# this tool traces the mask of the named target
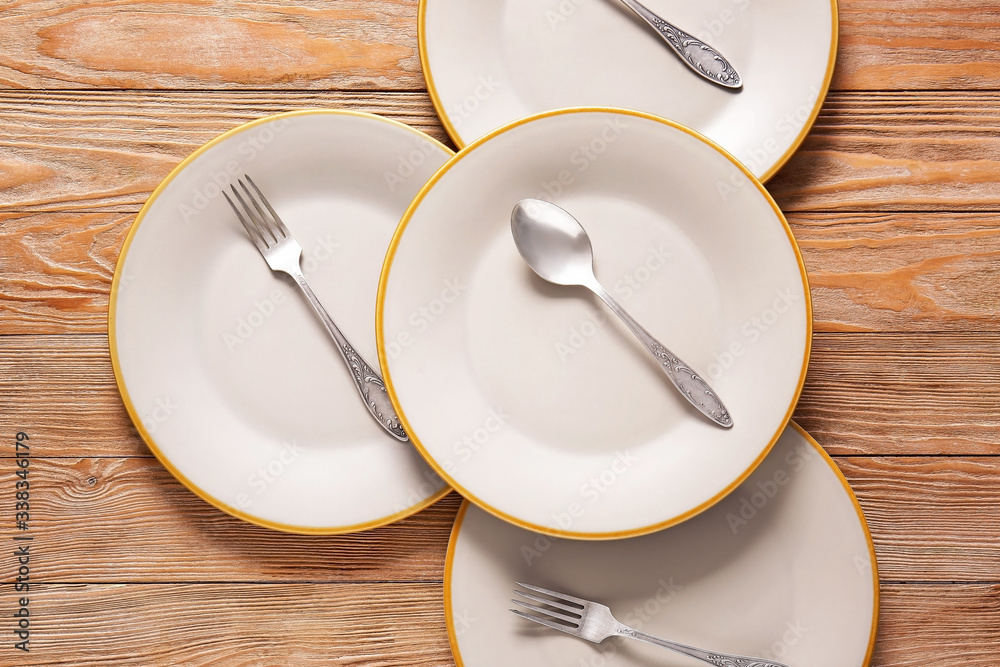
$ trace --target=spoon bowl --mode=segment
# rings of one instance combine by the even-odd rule
[[[526,199],[518,203],[513,210],[511,221],[512,233],[518,250],[531,269],[544,280],[557,285],[588,285],[596,281],[593,271],[593,253],[591,241],[581,224],[570,214],[558,206],[542,200]]]
[[[704,415],[722,428],[732,428],[733,418],[713,390],[697,373],[650,334],[623,309],[600,284],[594,273],[592,244],[582,225],[569,213],[557,205],[539,199],[524,199],[514,207],[511,217],[511,229],[518,251],[535,273],[544,280],[558,285],[586,287],[595,293],[627,326],[655,359],[672,383],[685,398]]]

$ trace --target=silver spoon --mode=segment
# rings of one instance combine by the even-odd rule
[[[592,245],[587,233],[576,219],[563,209],[551,203],[536,199],[525,199],[517,204],[512,212],[511,225],[514,241],[521,255],[536,274],[548,282],[559,285],[578,285],[590,289],[621,319],[653,356],[674,385],[687,400],[712,421],[725,428],[733,427],[732,417],[716,394],[702,378],[639,325],[610,295],[601,285],[594,274]]]
[[[673,49],[690,68],[703,77],[721,86],[732,89],[742,88],[742,79],[731,63],[714,48],[668,22],[647,8],[637,0],[622,0],[620,1],[657,31],[658,35]]]

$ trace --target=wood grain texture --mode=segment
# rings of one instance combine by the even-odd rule
[[[805,258],[813,299],[816,332],[1000,332],[1000,218],[992,214],[888,213],[884,214],[793,214],[788,217]],[[118,254],[135,214],[122,212],[87,212],[17,213],[0,211],[0,281],[5,286],[0,295],[0,335],[29,334],[103,333],[106,329],[110,287]]]
[[[5,46],[0,61],[0,86],[24,88],[224,88],[238,86],[250,88],[374,88],[415,89],[423,85],[416,45],[416,2],[412,0],[381,0],[377,4],[360,0],[342,0],[333,4],[319,0],[275,0],[264,5],[227,0],[215,2],[187,0],[165,3],[143,0],[110,3],[64,2],[57,0],[21,0],[8,4],[0,18],[0,42]]]
[[[840,44],[833,86],[840,89],[867,90],[908,89],[945,89],[1000,88],[1000,54],[995,47],[1000,40],[1000,4],[995,0],[840,0]]]
[[[994,334],[972,335],[949,335],[883,334],[865,335],[824,334],[816,335],[807,379],[794,418],[833,454],[892,454],[903,455],[1000,454],[1000,383],[1000,337]]]
[[[295,582],[433,581],[442,579],[447,542],[459,500],[456,494],[398,524],[349,536],[310,537],[289,535],[252,526],[218,511],[181,486],[152,458],[35,458],[30,467],[32,548],[44,554],[32,569],[32,580],[46,583]],[[1000,457],[840,457],[836,460],[858,496],[872,531],[883,581],[1000,581]],[[9,559],[0,561],[3,582],[10,583],[15,577],[16,563]],[[13,465],[0,472],[0,488],[13,488]]]
[[[784,211],[877,211],[926,210],[943,211],[1000,210],[1000,92],[904,92],[880,93],[841,92],[830,95],[803,145],[767,186]]]
[[[59,2],[55,0],[22,0],[10,3],[0,18],[0,42],[6,46],[0,60],[0,86],[41,89],[93,87],[112,88],[267,88],[271,89],[346,88],[421,89],[423,82],[417,50],[417,0],[384,0],[375,5],[357,0],[327,3],[316,0],[280,0],[260,6],[231,0],[212,2],[181,0],[167,4],[146,0],[112,3]],[[898,89],[993,88],[1000,86],[1000,58],[994,46],[1000,39],[1000,6],[994,1],[902,0],[888,4],[881,0],[840,0],[841,39],[834,85],[837,89],[872,90]]]
[[[404,122],[441,140],[447,139],[426,93],[361,93],[283,92],[279,95],[262,92],[229,93],[223,92],[43,92],[0,91],[0,210],[63,211],[106,211],[137,212],[152,191],[176,165],[210,139],[251,120],[282,112],[308,108],[334,108],[375,113]]]
[[[1000,352],[1000,334],[953,335],[933,334],[820,334],[815,337],[810,368],[795,419],[835,455],[1000,455]],[[0,430],[29,430],[39,438],[41,456],[149,456],[148,450],[130,423],[112,373],[106,336],[0,336]]]
[[[435,584],[287,584],[41,585],[32,588],[32,618],[38,629],[31,642],[32,654],[18,657],[17,664],[41,666],[91,664],[114,665],[216,665],[220,666],[337,664],[376,667],[429,665],[454,666],[447,639],[440,589]],[[1000,586],[979,584],[951,585],[883,585],[881,624],[871,667],[994,667],[1000,650],[1000,611],[997,606]],[[4,590],[0,599],[8,609],[14,595]]]
[[[0,91],[0,207],[18,211],[101,210],[137,211],[154,187],[182,160],[207,141],[244,122],[278,112],[303,108],[345,108],[378,113],[405,122],[443,141],[447,139],[426,93],[354,93],[284,92],[279,96],[264,92],[162,92],[140,91],[46,92]],[[822,211],[1000,211],[1000,92],[951,92],[831,93],[805,144],[767,186],[785,212]]]
[[[178,583],[159,585],[33,585],[31,592],[32,635],[29,655],[16,656],[4,645],[4,656],[20,665],[132,665],[139,666],[204,665],[249,666],[272,665],[364,665],[369,667],[453,665],[445,627],[440,584],[383,584],[349,585],[307,583],[297,584],[195,585]],[[1,597],[5,609],[12,609],[13,595],[5,591]]]

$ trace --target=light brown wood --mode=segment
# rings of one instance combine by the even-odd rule
[[[118,251],[137,210],[167,173],[198,146],[248,120],[300,107],[343,108],[382,113],[447,141],[426,91],[417,54],[416,0],[277,0],[264,4],[196,0],[105,2],[9,0],[0,11],[0,440],[0,503],[8,502],[14,468],[9,437],[22,428],[32,433],[32,653],[15,652],[9,623],[1,625],[0,664],[49,665],[452,665],[443,618],[441,583],[448,533],[460,500],[454,495],[398,525],[351,536],[307,538],[268,531],[231,518],[186,491],[153,457],[131,425],[113,381],[106,337],[108,293]],[[1000,654],[1000,273],[1000,4],[996,0],[840,0],[841,40],[832,92],[805,144],[768,186],[788,215],[809,271],[816,316],[815,352],[796,417],[836,458],[859,498],[872,527],[882,578],[881,628],[873,667],[992,667]],[[0,555],[0,616],[13,620],[15,561]],[[13,516],[5,515],[0,536],[10,545]]]
[[[932,334],[820,334],[815,337],[810,368],[795,419],[835,455],[1000,455],[1000,412],[993,407],[1000,403],[1000,334],[952,335]],[[11,431],[30,429],[39,436],[41,456],[149,456],[148,450],[131,425],[112,373],[106,336],[0,336],[0,409],[0,429]]]
[[[358,585],[307,583],[258,584],[191,584],[166,582],[146,585],[33,585],[30,601],[33,622],[29,656],[14,652],[13,643],[0,647],[7,664],[56,665],[133,665],[137,667],[184,665],[364,665],[374,667],[453,665],[444,622],[440,584],[375,583]],[[7,586],[0,598],[5,610],[17,603]],[[196,557],[198,544],[191,544],[191,556]]]
[[[62,2],[58,0],[22,0],[9,4],[0,18],[0,42],[5,46],[0,62],[0,85],[23,88],[224,88],[238,86],[250,88],[332,88],[336,87],[414,89],[423,85],[416,45],[416,0],[380,0],[377,6],[362,0],[343,0],[337,2],[278,0],[263,5],[225,0],[218,2],[183,1],[166,6],[149,0],[120,3]]]
[[[0,19],[0,42],[6,46],[0,60],[0,86],[40,89],[95,87],[108,88],[271,88],[373,88],[411,90],[423,88],[416,34],[417,0],[382,0],[376,9],[361,0],[326,3],[315,0],[281,0],[260,6],[232,1],[175,3],[167,10],[153,1],[93,4],[50,0],[21,0],[10,4]],[[1000,83],[1000,59],[994,46],[1000,39],[996,2],[932,0],[840,0],[841,43],[834,83],[836,89],[871,90],[899,89],[996,88]]]
[[[42,584],[31,590],[32,603],[38,630],[31,643],[32,654],[18,657],[17,664],[48,665],[91,664],[138,665],[219,664],[232,665],[364,665],[372,667],[431,665],[454,666],[444,624],[439,584],[372,583],[368,584],[283,583],[275,584],[191,584],[175,583],[112,585],[98,584]],[[996,605],[1000,586],[987,584],[921,585],[883,585],[881,623],[872,667],[994,667],[1000,650],[1000,614]],[[0,599],[8,609],[14,595],[5,590]]]
[[[45,554],[31,571],[40,581],[66,583],[105,582],[123,583],[296,581],[300,582],[433,581],[443,578],[444,558],[451,526],[460,499],[454,494],[399,524],[349,536],[296,536],[255,527],[223,514],[186,489],[152,458],[39,458],[32,463],[32,536]],[[858,495],[873,532],[882,581],[1000,581],[1000,457],[837,457],[836,461]],[[0,489],[13,487],[13,470],[0,473]],[[101,535],[115,535],[114,540],[101,540]]]
[[[341,108],[362,109],[407,122],[439,139],[447,140],[426,93],[355,93],[283,92],[279,98],[268,92],[188,92],[110,91],[29,93],[0,90],[0,205],[15,210],[105,210],[136,211],[174,166],[208,140],[248,120],[283,111],[305,108]],[[1000,205],[1000,93],[992,92],[918,92],[865,93],[837,92],[831,94],[804,145],[768,185],[784,211],[996,211]]]
[[[893,214],[790,214],[789,219],[803,254],[811,284],[816,332],[883,331],[994,332],[1000,329],[1000,220],[993,214],[892,213]],[[0,295],[0,334],[104,333],[106,326],[111,281],[121,245],[136,214],[125,212],[0,213],[0,280],[5,285]]]

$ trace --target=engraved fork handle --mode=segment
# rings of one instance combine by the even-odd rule
[[[714,48],[668,22],[647,8],[637,0],[622,0],[620,1],[657,31],[659,35],[681,58],[690,68],[703,77],[726,88],[737,89],[742,87],[742,79],[731,63]]]
[[[617,634],[621,636],[631,638],[668,649],[700,660],[717,667],[787,667],[787,665],[759,658],[737,656],[707,651],[667,640],[635,630],[619,623]]]
[[[380,376],[361,356],[344,336],[320,302],[300,271],[288,272],[301,289],[335,343],[350,371],[357,388],[367,408],[372,415],[386,431],[398,440],[406,442],[408,438],[389,397],[384,383]]]
[[[708,384],[692,369],[664,346],[650,334],[621,307],[599,283],[587,286],[619,317],[652,355],[673,384],[690,403],[719,426],[730,429],[733,425],[733,419],[721,400]]]

